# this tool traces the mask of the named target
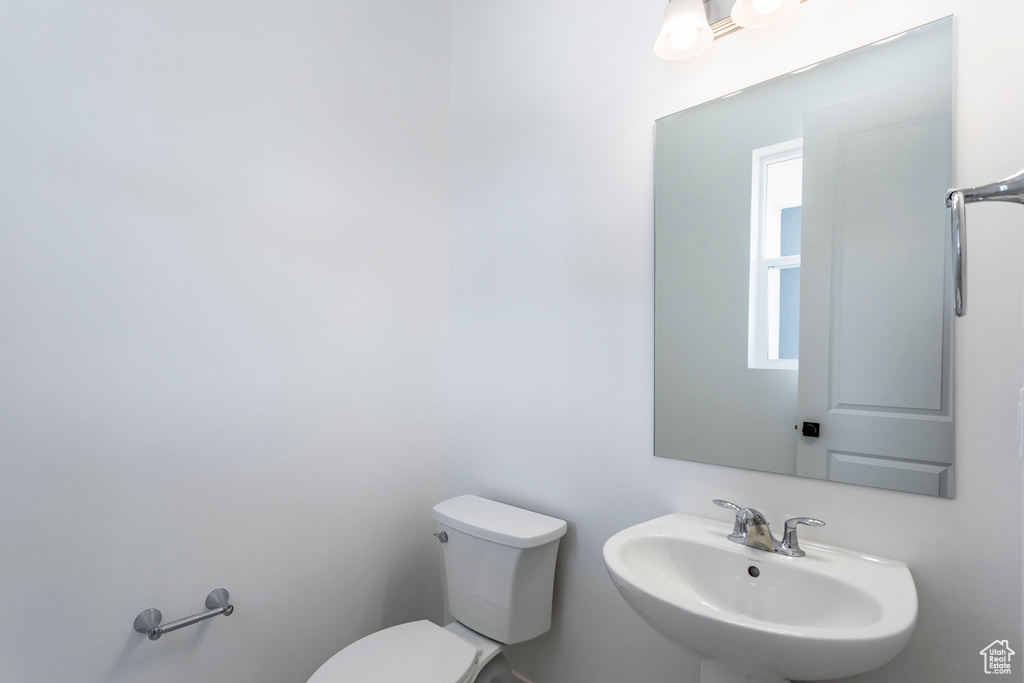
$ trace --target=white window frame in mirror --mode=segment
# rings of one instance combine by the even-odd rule
[[[777,346],[779,319],[779,306],[770,295],[769,273],[773,269],[799,267],[801,255],[767,257],[767,238],[771,226],[780,222],[781,209],[793,206],[791,201],[777,201],[778,188],[769,188],[769,167],[773,164],[803,158],[803,138],[798,138],[753,150],[752,159],[750,281],[748,339],[748,368],[798,370],[798,359],[784,359],[772,358],[772,347]]]

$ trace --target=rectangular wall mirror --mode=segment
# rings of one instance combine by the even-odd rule
[[[655,353],[655,455],[951,498],[954,494],[951,277],[946,190],[952,186],[953,19],[949,17],[656,121],[655,151],[656,306]]]

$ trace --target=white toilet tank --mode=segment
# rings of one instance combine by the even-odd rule
[[[513,644],[534,638],[550,629],[554,570],[559,541],[568,526],[562,520],[472,495],[464,495],[440,503],[433,508],[433,516],[448,539],[443,545],[447,580],[449,611],[460,623],[498,642]]]

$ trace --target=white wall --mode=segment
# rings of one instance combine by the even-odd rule
[[[447,317],[450,7],[448,0],[243,2],[239,0],[144,2],[6,2],[0,22],[0,556],[0,680],[20,683],[234,681],[253,683],[304,681],[327,657],[358,636],[403,620],[441,616],[439,559],[428,509],[443,496],[445,346]],[[139,610],[157,606],[169,621],[201,610],[207,592],[220,585],[230,589],[237,611],[149,643],[130,626]]]
[[[657,683],[698,680],[699,662],[662,639],[634,616],[609,582],[601,558],[602,543],[625,526],[672,511],[728,519],[710,500],[718,496],[762,509],[774,520],[798,514],[822,517],[829,526],[807,532],[806,537],[905,560],[914,572],[920,595],[920,623],[908,648],[891,664],[856,680],[876,682],[976,680],[982,676],[980,650],[997,637],[1021,646],[1021,463],[1015,454],[1016,392],[1021,383],[1024,210],[1012,205],[970,207],[970,315],[956,324],[957,498],[951,501],[652,457],[652,131],[655,118],[951,13],[958,18],[955,182],[974,186],[1024,168],[1024,67],[1018,57],[1024,6],[1016,0],[811,0],[782,25],[729,36],[696,60],[664,63],[651,53],[664,0],[499,3],[495,0],[456,0],[453,12],[453,175],[447,473],[450,494],[476,492],[563,517],[571,523],[559,560],[554,628],[550,633],[509,653],[515,667],[536,683]]]

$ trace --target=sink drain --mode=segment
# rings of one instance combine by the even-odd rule
[[[760,575],[760,571],[757,567],[753,566],[750,566],[747,571],[750,576],[755,578],[759,576]]]

